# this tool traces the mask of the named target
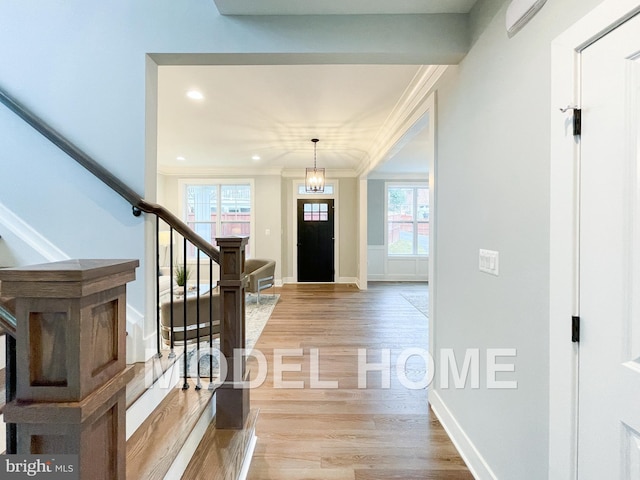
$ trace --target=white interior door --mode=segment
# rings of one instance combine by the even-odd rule
[[[640,170],[638,153],[640,105],[640,16],[636,16],[584,50],[582,54],[582,99],[580,251],[580,304],[581,332],[579,372],[578,479],[640,479]]]

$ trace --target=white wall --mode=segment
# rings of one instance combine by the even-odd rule
[[[597,4],[597,0],[567,0],[547,3],[538,15],[516,36],[509,40],[503,27],[507,1],[481,0],[472,13],[472,49],[460,65],[450,69],[438,85],[437,100],[437,249],[435,341],[436,355],[441,348],[453,348],[462,360],[465,348],[480,348],[483,356],[487,348],[516,348],[515,374],[500,374],[498,380],[518,380],[518,388],[513,390],[487,390],[483,373],[480,389],[446,390],[437,385],[435,393],[497,478],[547,479],[548,459],[549,327],[548,323],[549,291],[549,175],[550,111],[556,109],[550,103],[550,68],[551,40]],[[500,277],[478,272],[478,251],[482,248],[500,251]]]

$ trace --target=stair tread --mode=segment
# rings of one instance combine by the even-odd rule
[[[182,480],[197,480],[203,478],[210,480],[223,480],[229,478],[237,478],[250,441],[254,434],[259,410],[250,410],[244,429],[240,430],[217,429],[215,425],[215,418],[209,426],[192,457],[187,468],[182,476]]]
[[[175,347],[176,356],[173,358],[169,358],[169,350],[162,350],[162,357],[158,358],[154,355],[144,363],[140,362],[133,364],[134,370],[134,376],[131,381],[127,384],[126,397],[126,407],[128,408],[146,392],[149,385],[154,384],[162,374],[168,370],[170,366],[174,364],[181,356],[183,349],[180,347]],[[154,376],[150,382],[147,377]]]
[[[211,400],[213,396],[213,391],[206,389],[196,391],[192,383],[187,391],[177,388],[173,389],[154,411],[135,432],[127,442],[127,471],[126,478],[152,480],[164,478],[173,461]]]

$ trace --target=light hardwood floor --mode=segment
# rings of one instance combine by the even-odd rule
[[[401,294],[426,293],[426,284],[374,284],[366,291],[344,285],[288,285],[277,291],[282,296],[256,346],[265,355],[269,367],[267,381],[251,391],[251,407],[260,409],[257,426],[258,441],[249,472],[248,479],[298,480],[367,479],[473,479],[471,474],[427,404],[427,390],[410,390],[402,385],[395,371],[396,359],[402,350],[409,347],[427,348],[427,318]],[[380,372],[369,372],[367,389],[358,389],[358,351],[367,348],[369,363],[380,362],[382,349],[391,349],[391,388],[382,388]],[[274,349],[302,349],[303,356],[284,356],[285,369],[295,369],[295,364],[301,364],[300,371],[286,371],[281,375],[284,381],[304,381],[304,388],[275,388],[274,383]],[[316,347],[319,353],[319,381],[337,381],[339,388],[311,388],[311,351]],[[423,361],[409,361],[406,374],[413,380],[421,378],[424,372]],[[256,362],[251,359],[252,377],[257,374]]]

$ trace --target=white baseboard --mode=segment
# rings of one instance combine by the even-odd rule
[[[433,390],[429,390],[428,397],[431,407],[440,422],[469,469],[476,480],[497,480],[497,478],[486,461],[466,434],[451,412],[446,406],[437,392]]]
[[[333,283],[348,284],[358,284],[358,277],[338,277],[338,280],[335,282],[299,282],[293,277],[283,277],[282,284],[329,284]]]
[[[358,282],[358,278],[356,277],[339,277],[337,283],[346,284],[357,284]]]
[[[237,480],[246,480],[249,470],[257,441],[257,437],[254,431],[245,455],[240,473]]]
[[[4,420],[3,414],[0,414],[0,452],[6,452],[6,424]]]

